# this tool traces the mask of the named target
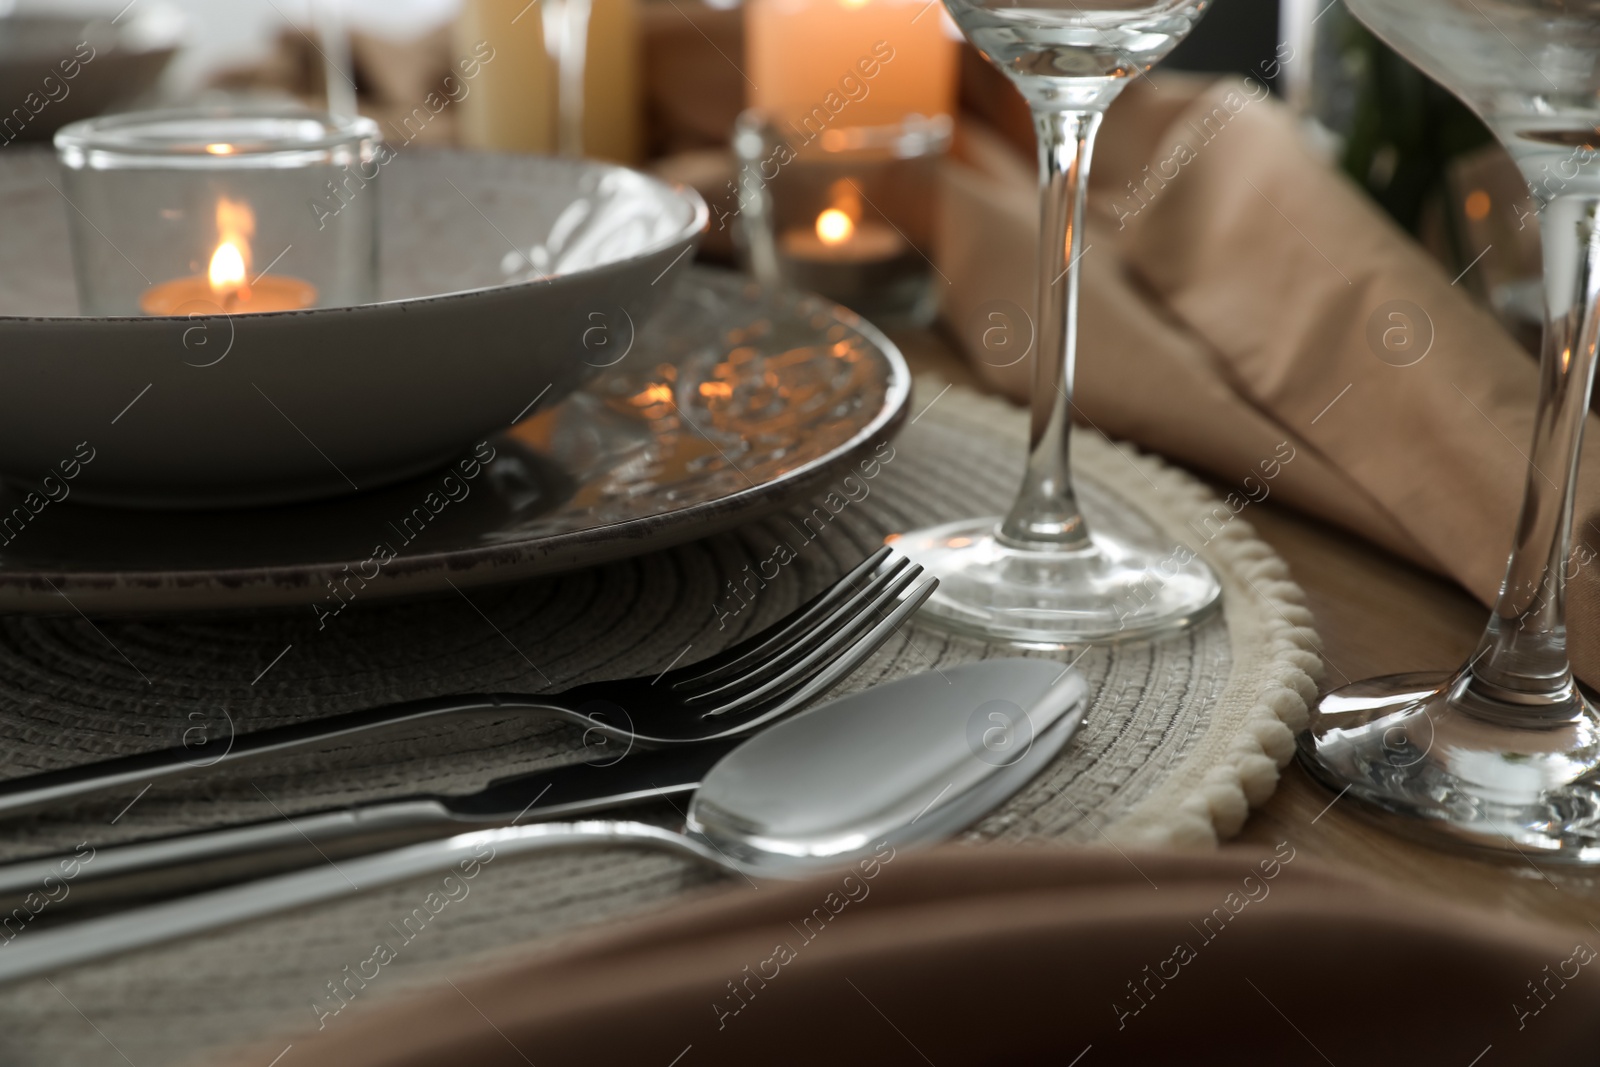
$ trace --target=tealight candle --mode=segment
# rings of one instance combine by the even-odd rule
[[[145,314],[167,316],[218,309],[226,314],[304,309],[315,304],[318,290],[309,282],[291,276],[263,273],[252,279],[249,275],[254,216],[248,205],[221,198],[216,209],[218,240],[205,275],[191,275],[154,285],[140,296],[140,308]]]
[[[807,146],[797,148],[795,128],[751,108],[739,117],[733,141],[740,165],[737,183],[737,235],[744,266],[760,280],[820,293],[882,323],[925,324],[937,308],[931,276],[937,160],[949,143],[951,122],[948,117],[923,118],[912,115],[891,126],[828,128]]]
[[[792,228],[783,232],[779,240],[781,252],[789,258],[832,264],[886,262],[908,251],[905,241],[891,227],[869,220],[858,222],[840,208],[828,208],[819,214],[813,227],[809,229]]]

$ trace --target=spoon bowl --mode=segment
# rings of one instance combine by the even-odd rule
[[[796,879],[867,856],[883,843],[899,848],[939,840],[971,824],[1008,798],[1050,762],[1076,731],[1086,708],[1083,676],[1047,659],[998,659],[915,675],[837,699],[751,738],[727,755],[707,775],[688,808],[685,831],[750,876]]]

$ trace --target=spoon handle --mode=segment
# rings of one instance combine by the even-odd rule
[[[606,810],[693,791],[712,767],[733,747],[731,743],[706,743],[630,753],[626,758],[610,764],[567,764],[494,780],[477,793],[406,797],[110,845],[82,845],[74,852],[49,854],[0,863],[0,916],[25,903],[21,898],[57,881],[71,883],[67,894],[58,899],[52,911],[119,903],[126,905],[145,898],[195,892],[399,846],[498,825],[590,818]]]
[[[684,834],[642,822],[592,820],[567,823],[545,823],[470,832],[312,869],[167,901],[17,937],[0,952],[0,984],[214,929],[434,874],[450,876],[464,897],[470,883],[491,861],[556,848],[630,844],[676,852],[728,872],[738,869],[713,849]],[[457,889],[447,884],[434,891],[453,897]]]

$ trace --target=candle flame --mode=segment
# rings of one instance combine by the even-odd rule
[[[815,229],[818,237],[824,245],[833,246],[848,240],[854,232],[855,224],[848,214],[836,208],[830,208],[820,213],[816,220]]]
[[[208,272],[209,283],[213,291],[220,294],[237,291],[244,285],[246,274],[244,258],[239,248],[230,240],[219,245],[211,259]]]
[[[229,155],[234,153],[235,149],[232,144],[224,143],[213,143],[206,146],[206,151],[211,154],[216,155]]]
[[[219,243],[209,263],[208,280],[213,292],[219,295],[248,296],[248,278],[250,259],[249,238],[254,235],[255,223],[253,212],[247,204],[223,198],[217,204],[216,219]]]

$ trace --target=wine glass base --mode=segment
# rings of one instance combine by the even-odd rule
[[[995,517],[963,520],[902,535],[893,541],[895,548],[939,578],[940,586],[919,612],[918,621],[959,633],[1028,648],[1053,650],[1088,643],[1106,643],[1175,632],[1205,619],[1220,603],[1221,585],[1210,567],[1188,550],[1174,549],[1163,555],[1118,529],[1115,515],[1097,516],[1090,548],[1071,551],[1014,547],[995,536],[1001,519]]]
[[[1600,865],[1600,718],[1592,701],[1580,694],[1559,713],[1541,718],[1538,710],[1501,704],[1473,693],[1465,672],[1393,675],[1360,681],[1328,693],[1313,708],[1307,729],[1297,737],[1298,759],[1316,779],[1389,830],[1433,845],[1498,854],[1504,859]]]

